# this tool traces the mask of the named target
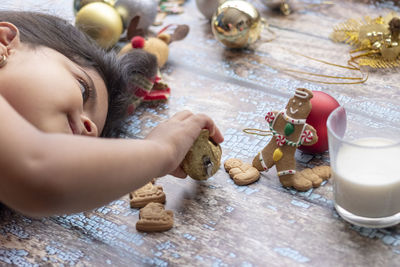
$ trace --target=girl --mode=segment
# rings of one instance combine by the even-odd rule
[[[53,16],[36,13],[0,11],[0,126],[0,202],[29,216],[42,216],[69,213],[88,210],[108,203],[144,185],[153,178],[171,174],[177,177],[187,177],[179,165],[202,129],[207,128],[216,143],[224,141],[222,135],[211,119],[205,115],[182,111],[155,127],[144,140],[92,138],[88,137],[117,137],[123,128],[123,120],[130,102],[129,78],[134,72],[149,77],[156,71],[156,62],[153,56],[141,51],[133,52],[117,60],[115,53],[102,51],[89,38],[66,21]]]

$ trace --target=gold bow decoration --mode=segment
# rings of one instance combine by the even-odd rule
[[[381,16],[374,18],[366,17],[363,19],[350,19],[334,27],[331,39],[337,42],[343,42],[349,44],[355,48],[350,53],[351,57],[349,63],[355,63],[361,66],[369,66],[373,68],[391,68],[400,66],[400,42],[399,38],[400,30],[400,16],[393,12],[383,17]]]

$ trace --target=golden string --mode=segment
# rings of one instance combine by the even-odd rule
[[[381,53],[377,50],[375,50],[369,51],[361,54],[355,55],[357,56],[353,56],[351,55],[355,52],[359,52],[354,50],[350,52],[351,58],[349,61],[358,63],[356,61],[356,59],[363,57],[372,55],[377,54]],[[363,51],[364,50],[360,50],[358,51]]]
[[[314,3],[316,4],[311,3],[309,4],[303,3],[304,7],[301,9],[299,10],[304,10],[311,9],[315,7],[328,6],[333,6],[335,2],[331,1],[323,1],[320,3]],[[292,9],[290,5],[288,0],[281,0],[280,11],[281,9],[282,14],[286,15],[287,16],[291,14],[292,13]]]
[[[350,55],[351,54],[363,51],[370,51],[370,48],[363,48],[361,47],[350,51]]]
[[[350,77],[334,76],[296,70],[287,68],[282,68],[270,65],[270,64],[263,62],[261,63],[273,69],[275,69],[295,78],[306,81],[311,82],[326,84],[360,84],[366,82],[368,79],[368,72],[364,75],[360,68],[358,63],[354,60],[350,59],[347,66],[337,64],[322,60],[318,59],[293,51],[287,50],[288,52],[299,55],[311,60],[328,65],[340,68],[351,70],[355,70],[360,72],[362,77]],[[351,82],[331,82],[306,78],[292,74],[295,73],[307,75],[319,77],[330,79],[355,80]]]
[[[333,6],[334,4],[334,2],[332,1],[324,1],[320,3],[311,4],[307,4],[306,7],[309,8],[315,7],[319,7],[323,5]]]
[[[265,28],[266,28],[268,32],[272,34],[272,37],[271,38],[264,41],[265,42],[270,42],[276,39],[277,38],[277,34],[272,30],[271,29],[269,26],[269,25],[265,19],[263,18],[261,18],[261,22]]]
[[[353,67],[345,66],[337,64],[322,60],[311,57],[294,51],[288,50],[287,50],[288,52],[299,55],[312,60],[318,62],[329,65],[341,68],[343,68],[351,70],[359,70],[359,68],[355,67],[351,66]]]
[[[271,131],[258,129],[254,128],[247,128],[243,129],[243,132],[249,134],[261,136],[272,136],[272,135]]]

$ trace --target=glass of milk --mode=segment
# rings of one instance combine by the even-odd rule
[[[392,101],[365,100],[367,101],[356,101],[337,108],[329,116],[327,122],[329,149],[333,181],[335,207],[340,216],[347,221],[356,225],[373,228],[382,228],[400,223],[400,105]]]

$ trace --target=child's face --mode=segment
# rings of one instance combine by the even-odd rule
[[[97,72],[91,69],[83,69],[60,53],[54,50],[44,47],[33,49],[22,45],[10,53],[7,65],[0,69],[0,92],[22,116],[39,129],[45,132],[74,134],[98,136],[103,129],[108,109],[108,99],[106,87],[103,80]],[[94,88],[90,88],[92,81]]]

